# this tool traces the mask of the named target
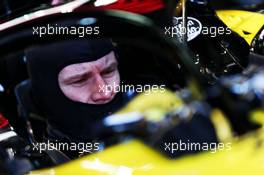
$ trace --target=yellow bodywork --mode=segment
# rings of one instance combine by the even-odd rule
[[[146,92],[141,94],[137,96],[122,109],[116,114],[123,114],[133,112],[139,112],[143,114],[147,120],[151,121],[155,121],[157,122],[163,119],[163,118],[166,114],[167,113],[176,109],[183,105],[183,103],[181,99],[174,93],[168,90],[164,89],[158,89],[158,90],[146,93]]]
[[[190,156],[187,156],[174,160],[169,159],[141,142],[137,140],[130,141],[107,149],[105,151],[88,156],[82,158],[60,166],[53,168],[30,172],[30,175],[108,175],[224,175],[260,175],[264,170],[264,130],[261,129],[256,132],[235,140],[231,144],[231,150],[224,150],[214,153],[208,152]]]
[[[262,14],[254,12],[245,11],[237,10],[221,10],[216,12],[218,17],[226,24],[229,28],[237,33],[246,40],[249,45],[253,42],[252,41],[257,34],[264,25],[264,14]]]
[[[170,159],[141,141],[136,139],[121,143],[106,149],[101,152],[95,153],[56,167],[40,170],[33,171],[28,174],[33,175],[224,175],[260,175],[264,170],[264,128],[261,128],[253,132],[238,138],[233,136],[230,125],[222,113],[218,110],[213,110],[211,117],[216,129],[220,141],[225,145],[229,145],[229,147],[223,147],[226,149],[219,150],[213,153],[212,151],[204,152],[193,155],[184,156],[177,159]],[[130,112],[134,110],[134,105],[139,107],[141,112],[147,111],[142,108],[141,102],[151,100],[146,108],[151,108],[155,106],[160,109],[169,109],[177,103],[180,107],[182,103],[179,98],[175,98],[175,94],[169,92],[167,93],[161,94],[148,98],[151,96],[141,96],[137,98],[138,103],[134,102],[124,108],[122,112]],[[252,112],[252,120],[263,124],[264,112],[260,110]],[[167,100],[162,100],[163,94]],[[166,105],[164,103],[173,105]],[[164,144],[164,149],[166,148]]]

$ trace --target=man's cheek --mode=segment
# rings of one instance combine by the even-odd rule
[[[85,103],[87,103],[88,98],[89,94],[90,94],[88,89],[84,87],[69,87],[67,90],[68,94],[69,95],[67,95],[69,99],[75,101]]]
[[[112,89],[112,92],[116,93],[120,91],[120,79],[116,77],[115,77],[108,81],[108,84],[111,85]]]
[[[78,90],[77,90],[74,88],[69,88],[69,89],[66,96],[71,100],[76,101],[82,101],[82,99],[79,99],[78,94]]]
[[[61,89],[64,95],[69,99],[75,101],[77,100],[76,95],[76,91],[74,87],[68,86],[64,86],[62,87],[61,88]]]
[[[80,98],[82,98],[85,103],[92,103],[92,99],[91,96],[93,92],[94,91],[92,91],[90,86],[85,86],[87,87],[83,87],[78,94],[79,94]]]
[[[115,84],[119,86],[120,84],[120,76],[118,70],[117,72],[114,76],[112,80]]]

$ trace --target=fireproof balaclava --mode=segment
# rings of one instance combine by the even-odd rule
[[[44,113],[50,126],[66,134],[71,138],[78,140],[90,140],[95,139],[101,126],[100,124],[103,118],[120,108],[125,103],[124,94],[120,93],[117,93],[114,99],[109,103],[101,105],[86,104],[79,102],[75,102],[66,97],[60,89],[58,81],[58,74],[63,68],[71,64],[94,61],[113,51],[113,46],[110,40],[73,40],[69,41],[62,41],[55,43],[38,46],[26,50],[26,55],[32,88],[32,96],[42,112]]]

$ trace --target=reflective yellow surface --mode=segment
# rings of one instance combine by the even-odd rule
[[[165,89],[159,89],[159,90],[147,93],[142,93],[138,95],[122,109],[117,113],[119,114],[123,114],[133,112],[139,112],[143,114],[147,120],[152,121],[157,121],[162,120],[165,115],[170,112],[178,108],[183,105],[183,103],[181,99],[174,93],[169,90]]]
[[[249,45],[250,45],[252,41],[261,28],[264,24],[264,14],[257,13],[253,12],[236,10],[221,10],[216,12],[218,17],[231,29],[237,33],[245,39]]]
[[[187,156],[174,160],[168,158],[138,140],[134,140],[111,147],[99,153],[92,154],[66,164],[53,168],[36,171],[32,171],[30,175],[110,175],[224,175],[260,175],[264,170],[264,128],[259,128],[261,129],[239,138],[233,138],[231,144],[231,150],[222,150],[215,153],[208,152],[200,153],[195,155]],[[263,118],[264,114],[261,110],[251,114],[255,118]],[[222,115],[217,112],[213,115]]]
[[[216,109],[212,111],[211,116],[211,120],[214,126],[219,142],[221,142],[225,143],[230,142],[233,137],[232,128],[230,122],[228,120],[220,110]]]

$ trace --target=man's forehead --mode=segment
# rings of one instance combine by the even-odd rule
[[[72,64],[67,66],[63,68],[61,72],[63,72],[69,74],[74,74],[76,73],[81,74],[82,72],[85,73],[90,70],[88,69],[91,68],[94,66],[101,68],[104,68],[111,65],[113,63],[117,63],[115,56],[113,51],[108,54],[102,57],[95,61],[89,62],[85,62]]]

